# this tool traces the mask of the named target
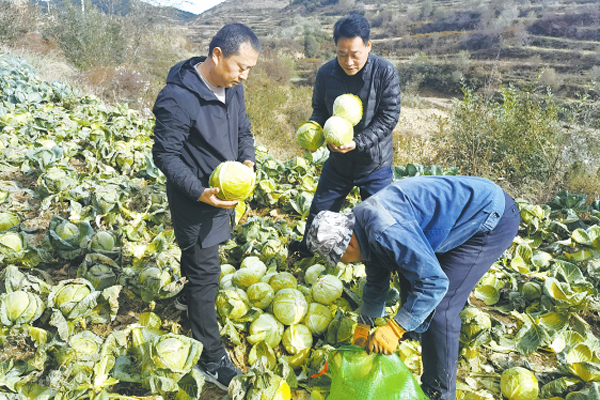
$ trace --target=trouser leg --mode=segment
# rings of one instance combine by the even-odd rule
[[[448,291],[438,306],[428,329],[421,337],[424,372],[422,378],[422,386],[426,394],[432,399],[454,400],[456,396],[456,380],[461,322],[459,314],[464,307],[470,294],[480,279],[511,244],[518,231],[520,219],[519,211],[515,203],[510,197],[506,195],[506,205],[504,214],[494,230],[476,235],[460,246],[444,254],[438,254],[438,258],[443,269],[449,279],[449,287]]]
[[[219,327],[216,314],[215,303],[221,271],[218,245],[205,248],[198,242],[186,249],[182,249],[181,266],[182,275],[187,278],[186,291],[188,310],[188,317],[191,326],[193,338],[203,343],[204,348],[200,359],[206,362],[219,361],[226,352],[220,337]]]
[[[320,211],[328,210],[335,212],[339,212],[343,205],[347,196],[353,188],[355,186],[359,187],[361,198],[363,201],[392,182],[393,175],[391,167],[384,167],[373,172],[366,177],[354,180],[345,177],[337,172],[326,162],[322,171],[314,197],[311,204],[310,213],[306,221],[304,236],[302,242],[302,248],[307,250],[306,245],[306,235],[313,220]]]
[[[353,181],[339,174],[330,166],[329,162],[326,162],[321,173],[315,193],[311,204],[309,217],[307,217],[303,239],[301,243],[301,249],[308,251],[306,244],[306,234],[310,227],[312,222],[318,213],[322,211],[327,210],[338,212],[344,204],[346,197],[350,192],[354,186]]]
[[[360,191],[361,198],[363,201],[365,200],[380,190],[392,183],[393,177],[393,173],[391,167],[383,167],[373,172],[364,178],[359,179],[354,182],[354,186],[359,187]]]

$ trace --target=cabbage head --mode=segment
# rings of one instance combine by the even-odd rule
[[[222,264],[221,266],[221,270],[220,279],[221,279],[226,275],[235,273],[236,269],[232,264]]]
[[[339,95],[334,101],[333,106],[333,115],[344,118],[354,126],[358,124],[362,118],[363,114],[363,107],[361,99],[357,96],[353,94],[348,94]]]
[[[309,328],[302,324],[295,324],[291,325],[284,331],[282,339],[282,343],[287,352],[291,354],[296,354],[304,349],[311,348],[313,343],[313,337],[311,332]]]
[[[66,281],[61,282],[50,294],[48,300],[49,306],[60,310],[65,317],[70,318],[74,318],[81,315],[75,307],[93,292],[93,285],[84,279],[76,279],[78,280]]]
[[[5,232],[7,233],[0,234],[0,261],[7,263],[16,263],[26,256],[27,242],[27,238],[24,233]]]
[[[185,278],[174,279],[173,271],[169,268],[160,268],[152,263],[149,263],[140,273],[138,277],[140,296],[143,301],[148,302],[164,299],[171,298],[180,293],[184,286]]]
[[[219,289],[223,290],[230,289],[236,289],[236,287],[233,282],[233,278],[234,274],[227,274],[222,277],[219,282]]]
[[[216,306],[219,313],[222,317],[231,319],[232,320],[236,320],[242,318],[251,308],[249,299],[244,290],[237,288],[233,289],[220,290],[216,299]]]
[[[36,294],[19,290],[14,292],[2,294],[0,297],[0,321],[3,326],[16,326],[30,323],[36,320],[41,316],[45,309],[44,301]]]
[[[274,274],[269,281],[270,286],[272,287],[275,293],[276,293],[280,290],[285,288],[289,288],[296,289],[298,285],[296,279],[292,273],[284,271]]]
[[[100,254],[93,254],[86,254],[85,258],[79,267],[77,273],[77,278],[84,278],[91,282],[96,290],[102,290],[115,284],[117,280],[117,273],[120,269],[119,265],[117,264],[110,258]]]
[[[325,274],[326,268],[326,267],[321,264],[314,264],[306,269],[304,276],[304,281],[307,285],[312,286],[314,283],[320,276]]]
[[[114,235],[107,231],[101,230],[95,232],[91,239],[90,250],[95,251],[110,251],[114,249],[116,242]]]
[[[299,145],[305,149],[309,151],[313,152],[322,147],[325,141],[323,134],[323,130],[320,124],[314,121],[305,121],[300,124],[296,133],[296,139]]]
[[[61,258],[71,260],[83,255],[87,251],[87,247],[94,231],[89,222],[83,221],[75,224],[55,214],[49,223],[48,234],[49,241],[52,246],[57,252]]]
[[[12,228],[16,226],[20,223],[20,219],[19,218],[16,214],[10,213],[0,212],[0,231],[4,231]]]
[[[285,288],[287,289],[281,289],[275,296],[272,303],[272,311],[276,318],[285,325],[291,325],[299,323],[304,317],[308,309],[308,304],[303,294],[296,289]]]
[[[491,320],[488,314],[475,307],[467,307],[461,311],[460,316],[462,321],[461,332],[461,342],[468,343],[476,337],[483,331],[491,329]]]
[[[248,289],[251,286],[256,283],[260,282],[263,275],[259,269],[252,267],[247,268],[241,268],[234,273],[232,280],[234,285],[244,290]]]
[[[263,276],[266,274],[267,268],[264,262],[260,260],[257,256],[250,256],[243,259],[240,265],[240,269],[243,268],[255,268],[261,272],[259,273]]]
[[[220,190],[217,197],[223,200],[244,200],[252,194],[255,184],[255,174],[252,170],[241,163],[236,161],[227,161],[220,164],[211,174],[209,180],[209,186],[212,188],[216,187]]]
[[[529,281],[525,283],[524,284],[521,291],[525,299],[529,301],[534,301],[539,300],[542,294],[542,289],[541,285],[537,283],[532,281]]]
[[[264,310],[270,305],[274,297],[275,293],[272,287],[268,283],[264,282],[257,282],[249,287],[246,291],[251,305],[256,308]]]
[[[323,275],[316,280],[312,287],[312,296],[313,300],[327,306],[335,302],[339,298],[340,298],[343,292],[343,284],[340,279],[332,275]]]
[[[203,348],[202,343],[186,336],[169,333],[164,335],[159,335],[155,337],[150,348],[151,352],[151,356],[156,366],[160,369],[167,369],[176,373],[187,373],[198,361]]]
[[[352,124],[343,118],[336,116],[332,116],[325,122],[324,129],[324,136],[326,141],[338,147],[342,146],[351,142],[354,136],[354,132]]]
[[[253,345],[264,340],[271,348],[275,348],[281,341],[284,330],[284,325],[280,322],[272,315],[268,313],[263,313],[255,320],[250,325],[249,330],[250,336],[247,337],[248,342]]]
[[[514,367],[506,370],[502,373],[501,380],[501,388],[502,394],[510,400],[534,400],[538,398],[539,390],[538,380],[532,372],[527,369],[520,367]]]
[[[329,307],[323,305],[318,303],[311,303],[308,308],[307,313],[302,322],[308,327],[313,335],[321,335],[325,333],[329,324],[333,320],[333,315]]]
[[[75,369],[75,362],[79,371],[83,369],[91,373],[92,368],[100,353],[103,341],[101,338],[90,331],[82,331],[72,336],[68,342],[68,346],[63,346],[58,349],[56,356],[56,360],[59,364],[72,367]]]

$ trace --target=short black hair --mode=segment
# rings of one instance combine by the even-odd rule
[[[370,39],[370,25],[366,18],[362,15],[353,13],[337,21],[334,26],[334,41],[336,45],[340,38],[350,38],[360,37],[366,46]]]
[[[212,39],[209,45],[209,57],[212,55],[213,51],[216,47],[220,48],[225,58],[238,53],[242,44],[249,43],[255,51],[260,52],[261,50],[261,45],[259,40],[253,31],[245,25],[240,23],[232,23],[226,25],[218,31],[216,35]]]

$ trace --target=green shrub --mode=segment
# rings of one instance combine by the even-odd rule
[[[505,179],[510,185],[517,185],[530,179],[546,182],[561,172],[561,153],[564,147],[565,132],[559,120],[559,108],[550,92],[541,97],[533,90],[522,90],[511,87],[502,87],[499,92],[502,101],[488,100],[475,94],[469,89],[464,89],[464,99],[456,103],[452,111],[451,123],[446,131],[442,133],[437,144],[445,149],[442,153],[448,164],[458,166],[463,174],[493,177],[497,179]]]
[[[56,38],[60,47],[69,61],[78,68],[86,70],[93,66],[102,65],[118,65],[124,61],[125,42],[120,32],[120,25],[118,21],[101,12],[88,1],[85,4],[85,9],[75,6],[69,2],[63,2],[64,7],[59,13],[52,24],[45,30],[45,36]]]

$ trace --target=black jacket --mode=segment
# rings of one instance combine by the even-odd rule
[[[332,151],[329,159],[337,172],[343,175],[354,178],[361,178],[380,168],[392,165],[393,157],[393,143],[392,132],[398,121],[401,107],[400,102],[400,84],[396,69],[390,62],[371,53],[362,71],[362,78],[364,83],[356,95],[360,97],[363,103],[363,118],[354,128],[354,139],[357,145],[356,149],[344,154]],[[333,102],[337,96],[349,92],[347,86],[350,78],[338,64],[337,59],[333,59],[321,67],[317,72],[312,102],[313,113],[310,119],[317,122],[323,126],[326,121],[333,113]]]
[[[207,186],[211,172],[223,161],[255,161],[254,144],[250,122],[246,113],[243,86],[239,85],[226,89],[226,105],[219,101],[201,80],[195,68],[196,64],[205,60],[205,57],[197,57],[179,63],[171,68],[167,78],[167,84],[158,95],[153,111],[156,118],[153,152],[154,162],[167,177],[167,191],[175,233],[181,248],[186,248],[200,240],[204,248],[228,239],[230,235],[229,217],[233,211],[211,206],[198,200]]]

